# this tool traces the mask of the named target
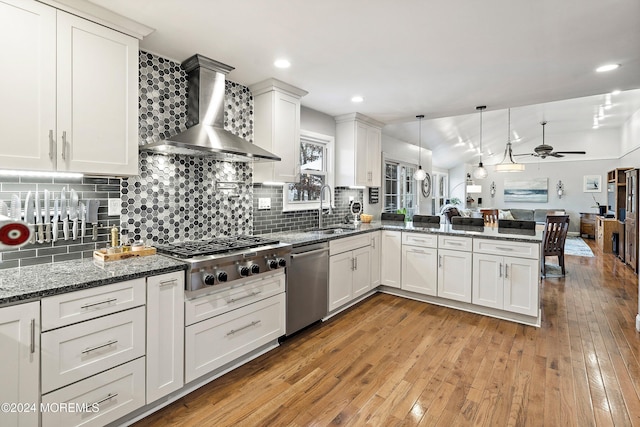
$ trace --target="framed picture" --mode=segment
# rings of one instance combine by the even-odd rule
[[[523,202],[546,203],[548,200],[548,178],[531,178],[529,179],[505,179],[504,186],[504,202]]]
[[[583,183],[583,192],[602,192],[602,186],[601,175],[585,175]]]

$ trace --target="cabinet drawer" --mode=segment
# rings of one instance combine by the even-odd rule
[[[190,325],[224,313],[237,308],[242,307],[262,299],[281,293],[285,291],[285,276],[283,272],[279,274],[226,289],[222,291],[210,295],[185,301],[185,325]]]
[[[479,253],[498,255],[510,256],[522,258],[538,259],[540,255],[540,249],[538,243],[530,243],[492,240],[488,239],[481,239],[477,238],[473,240],[473,251]]]
[[[367,246],[370,246],[371,242],[371,237],[368,233],[364,233],[356,236],[344,238],[333,240],[329,242],[330,255],[333,255],[356,249]]]
[[[43,333],[41,337],[42,361],[42,392],[46,393],[131,360],[145,354],[145,307],[137,308]]]
[[[45,331],[98,317],[145,304],[146,296],[146,287],[144,278],[132,280],[63,294],[42,299],[42,330]]]
[[[266,299],[212,318],[187,327],[185,331],[185,382],[189,382],[234,360],[285,334],[285,295],[281,293]]]
[[[463,251],[472,251],[472,238],[466,237],[448,236],[444,235],[440,235],[438,238],[438,249],[449,249]]]
[[[42,396],[42,405],[50,409],[42,413],[42,427],[77,426],[103,426],[145,405],[145,358],[141,357],[135,360],[48,394]],[[70,404],[75,411],[60,409],[61,404]]]
[[[437,248],[438,244],[438,236],[433,234],[416,233],[412,233],[402,232],[402,244],[405,245],[417,246],[424,247]]]

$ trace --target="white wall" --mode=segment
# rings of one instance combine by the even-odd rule
[[[301,129],[335,137],[336,135],[336,124],[335,119],[331,116],[321,112],[302,106],[300,116],[300,125]]]

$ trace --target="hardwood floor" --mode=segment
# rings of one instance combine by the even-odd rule
[[[640,426],[640,335],[635,330],[638,299],[637,277],[612,255],[599,252],[593,241],[588,241],[596,258],[566,256],[567,277],[543,279],[543,321],[540,329],[378,293],[355,307],[284,342],[280,347],[207,385],[141,421],[135,426],[280,426],[335,425],[358,426],[428,425],[543,426]]]

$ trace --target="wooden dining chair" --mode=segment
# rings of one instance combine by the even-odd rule
[[[542,278],[546,276],[546,265],[545,260],[547,256],[557,256],[559,265],[560,265],[563,277],[565,274],[565,268],[564,255],[565,243],[569,226],[569,215],[548,215],[546,218],[545,227],[543,233],[542,248],[541,271]]]
[[[481,209],[480,211],[482,214],[483,219],[485,224],[496,224],[498,221],[499,214],[498,209]]]
[[[461,215],[458,209],[454,207],[448,207],[443,212],[448,222],[451,223],[452,218],[457,216],[461,216]]]

